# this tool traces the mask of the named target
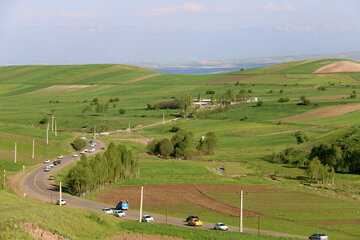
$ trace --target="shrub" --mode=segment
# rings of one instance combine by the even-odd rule
[[[49,118],[46,117],[42,118],[39,122],[40,124],[44,124],[48,123],[48,119]]]
[[[161,109],[179,109],[182,102],[182,101],[178,99],[173,99],[175,100],[167,101],[163,101],[156,104],[155,107]]]
[[[71,144],[74,149],[78,151],[82,150],[83,148],[87,146],[87,142],[85,140],[81,139],[78,136],[73,142],[72,144]]]
[[[290,101],[289,100],[289,98],[284,97],[277,100],[279,101],[277,102],[282,103]]]
[[[174,126],[168,131],[173,132],[177,132],[181,129],[179,127],[175,126]]]
[[[126,110],[127,109],[120,108],[119,111],[120,114],[125,114]]]
[[[206,93],[207,95],[211,95],[215,94],[215,91],[213,90],[207,90]]]
[[[263,102],[262,101],[258,101],[256,105],[257,107],[261,107],[263,104]]]

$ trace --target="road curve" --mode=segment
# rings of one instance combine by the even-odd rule
[[[59,170],[71,163],[80,159],[80,156],[75,158],[70,155],[63,158],[60,165],[56,165],[49,173],[44,171],[45,164],[29,172],[22,181],[23,181],[24,190],[27,196],[41,200],[50,203],[54,204],[59,197],[59,191],[58,186],[54,185],[53,181],[47,180],[54,170]],[[107,206],[104,204],[99,203],[68,195],[69,194],[63,194],[62,198],[66,200],[67,206],[58,206],[61,207],[67,207],[82,208],[100,211],[103,207],[116,207],[114,206]],[[189,227],[185,221],[186,216],[182,219],[153,214],[150,214],[155,218],[155,222],[166,223],[179,226]],[[139,220],[139,211],[127,210],[125,219],[134,220]],[[287,237],[300,238],[305,238],[302,236],[298,236],[281,233],[277,233],[261,231],[260,233],[266,235]],[[96,143],[95,152],[86,155],[89,156],[102,151],[101,148],[105,147],[103,143],[98,140],[94,140]],[[200,229],[213,229],[214,224],[205,223]],[[251,233],[258,233],[258,231],[249,229],[244,229],[244,232]],[[239,228],[235,227],[229,227],[229,231],[239,231]],[[140,186],[139,188],[139,198],[140,196]],[[142,213],[146,215],[146,212]]]

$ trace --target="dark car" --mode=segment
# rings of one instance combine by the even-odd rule
[[[55,162],[57,162],[57,164],[61,164],[61,160],[59,159]]]
[[[192,216],[194,215],[190,216],[187,218],[186,217],[186,222],[193,221],[191,220],[195,219],[199,220],[198,216]]]
[[[314,234],[310,236],[309,235],[309,240],[328,240],[328,236],[327,236],[324,234],[320,233],[316,233]]]

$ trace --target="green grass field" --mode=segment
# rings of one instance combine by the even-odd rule
[[[264,156],[290,148],[308,151],[313,145],[334,140],[348,127],[358,123],[359,111],[322,118],[307,121],[285,122],[284,118],[329,106],[341,106],[360,103],[359,98],[349,99],[351,92],[360,93],[360,73],[312,74],[317,68],[343,59],[323,59],[319,60],[292,62],[239,72],[204,75],[161,74],[151,70],[125,65],[103,64],[93,65],[33,66],[14,66],[0,67],[0,169],[5,169],[12,175],[21,170],[23,165],[27,167],[60,154],[70,154],[72,150],[70,144],[75,135],[89,135],[94,125],[98,131],[109,131],[150,124],[162,121],[163,113],[167,121],[179,114],[180,110],[147,110],[146,105],[183,97],[189,92],[195,99],[200,92],[202,98],[211,98],[205,93],[210,90],[219,94],[231,89],[235,95],[242,89],[248,90],[264,104],[257,108],[255,103],[244,103],[226,111],[173,121],[167,124],[142,129],[130,134],[121,132],[101,138],[106,143],[112,141],[124,144],[135,152],[135,156],[140,162],[141,178],[118,182],[117,185],[188,184],[253,185],[277,186],[287,190],[290,194],[249,194],[249,210],[258,211],[272,216],[261,220],[262,228],[269,231],[303,234],[309,234],[320,231],[331,234],[331,239],[359,239],[359,206],[352,198],[360,196],[359,175],[336,173],[335,186],[308,189],[302,185],[306,176],[304,169],[287,164],[275,164],[264,160]],[[115,140],[130,138],[152,139],[169,138],[174,134],[169,131],[173,126],[192,131],[197,140],[210,131],[214,131],[220,140],[215,155],[204,156],[201,160],[166,160],[144,154],[146,150],[145,144]],[[170,206],[174,210],[168,213],[175,216],[198,212],[215,222],[224,216],[197,206],[186,209],[182,206]],[[82,109],[96,98],[101,103],[106,103],[115,98],[119,98],[119,102],[111,102],[106,114],[99,116],[94,109],[83,114]],[[46,125],[38,123],[44,117],[50,118],[55,115],[59,132],[58,138],[51,131],[49,145],[45,144]],[[230,204],[233,195],[208,192],[209,196]],[[297,144],[294,134],[300,130],[310,138],[308,142]],[[313,99],[310,106],[297,105],[302,94]],[[126,229],[142,229],[133,223],[118,223]],[[247,219],[246,227],[257,228],[257,219]],[[14,164],[14,142],[18,144],[18,163]],[[77,236],[72,232],[65,236],[84,239],[92,232]],[[226,223],[236,226],[238,220],[225,216]],[[31,158],[33,138],[36,142],[35,159]],[[163,210],[146,206],[151,211],[163,214]],[[291,99],[286,103],[278,103],[278,99],[284,97]],[[219,167],[226,169],[221,176],[215,169]],[[59,173],[58,180],[66,174],[67,168]],[[303,209],[316,209],[316,216]],[[67,228],[52,229],[63,234]],[[157,230],[159,234],[167,228],[162,226]],[[120,107],[126,110],[124,114],[119,113]],[[325,90],[319,90],[318,86],[324,86]],[[270,178],[276,174],[276,182]]]

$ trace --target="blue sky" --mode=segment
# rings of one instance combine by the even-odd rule
[[[199,60],[237,59],[272,56],[332,53],[360,51],[360,0],[344,0],[340,1],[328,0],[253,0],[249,1],[235,0],[139,0],[125,1],[105,0],[101,1],[65,0],[0,0],[0,65],[15,64],[124,63],[153,62],[179,62]]]

